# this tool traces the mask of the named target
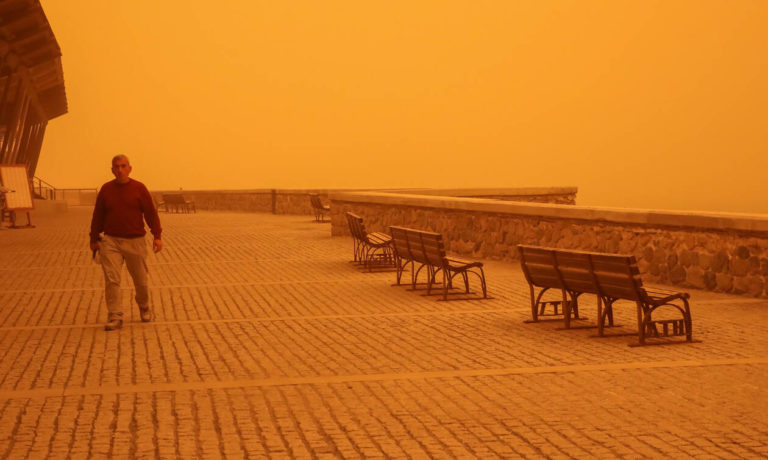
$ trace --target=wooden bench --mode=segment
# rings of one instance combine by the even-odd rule
[[[330,212],[330,205],[323,205],[318,194],[309,194],[311,205],[317,222],[324,222],[324,217],[326,213]]]
[[[390,267],[394,265],[394,255],[392,249],[392,237],[386,233],[380,232],[367,233],[362,218],[350,212],[345,213],[347,219],[350,232],[353,239],[353,261],[361,264],[371,272],[374,266],[383,266]]]
[[[159,212],[161,211],[168,212],[168,209],[164,201],[156,196],[153,195],[153,199],[157,210]]]
[[[548,305],[557,304],[561,306],[565,327],[569,329],[572,316],[578,318],[578,299],[581,294],[593,294],[597,295],[598,336],[604,336],[605,325],[613,326],[613,305],[618,299],[636,302],[639,345],[646,345],[646,338],[653,337],[686,336],[686,342],[692,342],[692,324],[688,293],[661,289],[643,287],[635,257],[630,255],[610,254],[518,245],[522,268],[530,287],[532,319],[535,322]],[[652,315],[662,307],[680,313],[680,318],[654,320]],[[544,301],[543,295],[549,288],[561,291],[560,299]],[[536,294],[536,288],[542,289]]]
[[[180,213],[178,212],[188,213],[192,212],[196,213],[195,203],[190,201],[185,200],[184,195],[177,193],[172,194],[162,194],[164,204],[167,212]]]
[[[538,322],[542,316],[562,316],[567,303],[569,307],[569,315],[565,320],[566,327],[570,326],[571,315],[576,319],[583,319],[578,316],[578,296],[582,293],[570,291],[565,287],[561,275],[558,270],[553,249],[518,245],[521,256],[521,266],[529,285],[532,309],[532,322]],[[544,296],[550,289],[557,290],[563,296],[552,300],[543,300]],[[552,313],[546,313],[547,307],[552,308]],[[535,288],[541,289],[535,296]]]
[[[425,269],[427,276],[427,295],[431,294],[432,287],[436,282],[437,274],[442,273],[442,300],[448,300],[449,289],[453,288],[453,278],[457,275],[461,275],[465,285],[465,294],[470,294],[468,274],[472,273],[479,278],[483,294],[482,298],[487,298],[487,291],[482,262],[474,262],[447,256],[445,250],[441,234],[395,226],[390,226],[389,229],[392,236],[392,242],[394,250],[397,286],[401,281],[403,272],[407,266],[411,265],[411,281],[412,289],[416,288],[419,273]]]

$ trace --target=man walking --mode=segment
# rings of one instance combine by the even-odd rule
[[[162,249],[161,228],[158,214],[152,198],[144,184],[129,178],[132,168],[127,157],[123,155],[117,155],[112,160],[112,172],[116,179],[104,184],[98,194],[92,218],[90,234],[90,250],[100,252],[100,260],[105,278],[105,294],[108,311],[108,321],[105,326],[105,330],[109,331],[121,328],[123,323],[120,290],[122,264],[124,259],[128,271],[132,277],[135,289],[135,300],[139,307],[141,320],[147,322],[152,320],[147,282],[148,274],[145,258],[147,254],[144,221],[147,223],[153,236],[153,252],[158,252]],[[104,235],[99,242],[102,231]]]

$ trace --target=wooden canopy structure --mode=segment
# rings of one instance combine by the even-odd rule
[[[34,176],[48,120],[67,113],[67,104],[61,59],[61,51],[43,10],[39,0],[0,0],[0,164],[26,164],[30,177]]]

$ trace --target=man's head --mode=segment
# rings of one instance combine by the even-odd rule
[[[132,169],[128,157],[125,155],[120,154],[113,157],[112,162],[112,172],[115,176],[118,183],[127,183]]]

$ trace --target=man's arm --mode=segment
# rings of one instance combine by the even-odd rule
[[[157,253],[162,250],[162,239],[161,241],[162,228],[154,201],[151,196],[147,188],[143,187],[141,195],[142,208],[145,220],[150,229],[150,231],[153,236],[153,251]]]
[[[103,186],[97,196],[95,205],[92,217],[90,235],[90,249],[93,251],[98,250],[99,246],[98,242],[99,236],[103,232],[104,224],[105,210],[103,192]]]

